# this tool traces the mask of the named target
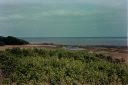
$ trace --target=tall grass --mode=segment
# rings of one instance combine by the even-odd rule
[[[99,54],[95,54],[89,53],[85,51],[71,51],[60,49],[54,50],[56,49],[35,49],[37,48],[31,49],[25,49],[16,48],[12,49],[8,49],[0,52],[0,69],[2,70],[1,75],[2,73],[2,79],[3,85],[15,84],[20,85],[87,85],[85,84],[94,85],[124,85],[128,84],[128,65],[126,64],[122,64],[113,60],[110,56],[106,56]]]

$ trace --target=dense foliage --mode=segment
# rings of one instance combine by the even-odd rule
[[[21,39],[19,39],[15,37],[10,36],[6,37],[4,37],[0,36],[0,45],[19,45],[30,44],[26,41]]]
[[[128,65],[124,64],[118,62],[113,60],[110,56],[106,56],[99,54],[89,53],[85,51],[72,51],[60,49],[35,49],[37,48],[31,49],[25,49],[16,48],[12,49],[8,49],[0,52],[0,66],[2,77],[1,82],[3,82],[3,85],[7,85],[16,83],[18,85],[124,85],[128,84]]]

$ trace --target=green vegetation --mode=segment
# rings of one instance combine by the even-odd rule
[[[0,36],[0,46],[5,45],[21,45],[28,44],[30,43],[21,39],[19,39],[15,37],[10,36],[6,37],[4,37]]]
[[[8,85],[16,83],[16,85],[124,85],[128,84],[128,65],[115,61],[109,56],[105,56],[100,54],[95,54],[89,53],[85,51],[72,51],[60,49],[35,49],[37,48],[31,49],[25,49],[15,48],[13,49],[9,49],[0,52],[0,66],[2,77],[1,81],[3,82],[3,85]]]

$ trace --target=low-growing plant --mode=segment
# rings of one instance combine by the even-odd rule
[[[85,51],[72,51],[60,49],[39,49],[35,48],[31,49],[25,49],[16,48],[12,49],[8,49],[4,51],[0,51],[0,70],[2,70],[3,78],[4,79],[3,83],[8,85],[9,83],[11,84],[15,83],[18,85],[66,85],[82,85],[86,84],[93,85],[112,85],[117,84],[124,85],[128,84],[128,65],[123,63],[115,63],[110,56],[106,56],[98,54],[89,53]]]

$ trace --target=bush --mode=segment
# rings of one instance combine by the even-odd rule
[[[0,46],[4,46],[6,44],[4,42],[0,41]]]
[[[7,78],[11,76],[11,74],[15,71],[17,63],[17,61],[15,57],[10,55],[2,54],[0,54],[0,65],[1,63],[0,68],[1,69],[3,74],[5,74],[3,76]]]
[[[19,39],[15,37],[11,36],[5,37],[0,36],[0,41],[2,45],[21,45],[28,44],[30,43],[24,40],[20,39]]]
[[[17,48],[13,49],[9,49],[0,52],[0,68],[6,76],[4,76],[6,81],[8,80],[14,83],[14,82],[18,84],[19,85],[45,85],[49,84],[52,85],[82,85],[86,84],[93,85],[116,85],[121,84],[119,85],[124,85],[128,84],[128,65],[126,64],[120,63],[110,62],[112,58],[101,55],[92,54],[82,51],[70,51],[59,49],[55,50],[43,49],[24,49]]]

